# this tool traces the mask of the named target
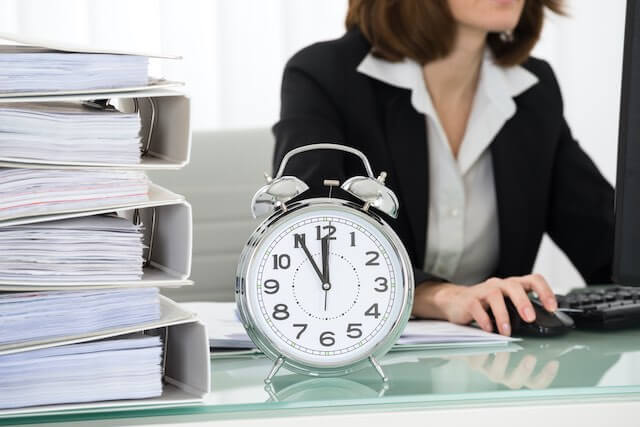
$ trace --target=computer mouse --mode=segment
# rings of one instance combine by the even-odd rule
[[[546,337],[559,336],[565,334],[574,328],[574,322],[569,316],[562,312],[557,311],[552,313],[547,311],[539,300],[534,298],[530,298],[533,307],[537,318],[533,322],[529,323],[521,318],[515,306],[508,297],[505,297],[505,304],[508,312],[511,325],[512,336]],[[494,331],[497,331],[495,320],[490,309],[489,314],[493,324]]]

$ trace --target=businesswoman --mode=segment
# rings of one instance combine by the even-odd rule
[[[532,321],[536,317],[526,292],[535,291],[548,311],[557,309],[555,297],[544,278],[531,272],[543,233],[547,232],[568,256],[588,283],[610,281],[613,245],[613,190],[572,136],[564,118],[560,89],[548,63],[528,56],[541,32],[545,8],[561,13],[561,0],[351,0],[346,21],[347,31],[342,38],[312,45],[295,54],[287,64],[283,75],[281,119],[273,128],[276,139],[275,168],[286,152],[298,146],[320,142],[332,142],[356,147],[367,155],[375,170],[389,172],[387,183],[399,195],[401,216],[391,223],[407,247],[415,269],[416,290],[413,314],[420,317],[445,319],[462,325],[475,320],[484,330],[492,330],[488,309],[494,313],[499,334],[511,334],[504,298],[510,297],[524,321]],[[318,193],[324,179],[343,179],[364,173],[358,159],[328,151],[297,156],[286,173],[298,175]]]

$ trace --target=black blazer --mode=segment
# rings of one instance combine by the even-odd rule
[[[553,240],[567,255],[588,283],[611,282],[613,243],[614,191],[572,136],[564,118],[560,90],[550,66],[542,60],[531,58],[522,65],[538,77],[539,82],[515,98],[517,112],[505,124],[490,145],[493,162],[499,221],[500,260],[494,276],[501,277],[530,274],[544,233],[548,233]],[[431,278],[422,271],[425,255],[429,193],[425,117],[411,106],[409,90],[392,86],[357,72],[356,68],[370,50],[370,45],[359,31],[353,29],[339,39],[315,44],[296,53],[286,65],[282,82],[281,119],[273,128],[276,140],[274,171],[287,151],[299,146],[321,142],[332,142],[351,146],[363,151],[370,161],[375,172],[388,171],[387,185],[396,192],[400,202],[400,213],[397,220],[389,221],[407,248],[415,269],[416,284]],[[354,156],[325,151],[299,155],[291,160],[285,173],[300,177],[319,194],[323,179],[343,179],[364,173],[360,160]]]

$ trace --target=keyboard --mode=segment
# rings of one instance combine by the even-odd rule
[[[640,287],[611,286],[600,288],[582,288],[574,290],[563,296],[557,295],[559,309],[574,319],[577,328],[590,329],[620,329],[640,326]]]

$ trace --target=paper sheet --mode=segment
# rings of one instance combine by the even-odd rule
[[[47,161],[125,164],[138,164],[140,160],[141,136],[141,118],[136,112],[127,113],[114,110],[105,110],[90,108],[79,102],[36,102],[34,103],[0,103],[0,157],[22,161],[36,160]]]
[[[0,293],[0,345],[22,343],[68,336],[82,335],[157,321],[161,315],[158,288],[125,288],[116,289],[77,291],[56,291]]]
[[[0,92],[60,91],[122,87],[131,86],[142,86],[148,82],[148,58],[143,56],[102,54],[51,52],[44,49],[5,45],[0,47]]]
[[[0,227],[0,283],[13,281],[34,282],[46,281],[53,282],[69,281],[84,282],[94,282],[103,278],[117,280],[139,280],[143,273],[143,228],[141,224],[135,225],[129,219],[106,215],[96,215],[69,219],[21,225]]]
[[[149,181],[144,172],[103,169],[72,170],[0,168],[0,220],[21,216],[41,215],[70,210],[82,210],[97,209],[104,206],[125,205],[148,201]]]
[[[24,407],[39,405],[153,397],[162,394],[161,370],[162,352],[162,344],[159,337],[135,334],[127,337],[54,347],[5,355],[0,355],[0,409]]]

